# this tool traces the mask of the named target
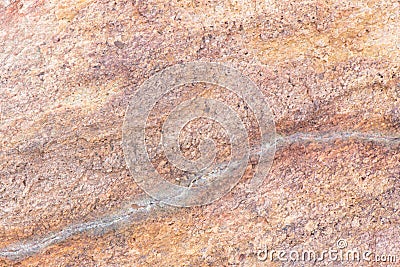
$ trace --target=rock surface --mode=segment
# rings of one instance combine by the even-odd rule
[[[336,247],[339,239],[347,240],[349,249],[370,250],[378,255],[397,255],[397,265],[400,260],[400,4],[396,1],[251,1],[141,1],[17,1],[0,1],[0,216],[0,264],[4,266],[193,266],[282,266],[282,262],[260,261],[256,252],[264,248],[279,250],[322,250]],[[121,145],[123,120],[130,98],[147,78],[166,67],[195,60],[219,62],[238,69],[260,87],[274,112],[277,136],[277,149],[272,168],[257,192],[246,191],[246,177],[226,196],[207,206],[188,208],[173,208],[151,200],[136,184],[126,166]],[[374,262],[350,263],[349,266],[381,266]],[[189,146],[186,152],[195,158],[198,151]],[[301,266],[305,262],[291,262],[284,266]],[[229,97],[230,105],[237,106],[239,100]],[[239,104],[238,113],[246,113]],[[325,266],[326,260],[314,266]],[[329,266],[342,266],[339,261]],[[172,104],[173,96],[165,96]]]

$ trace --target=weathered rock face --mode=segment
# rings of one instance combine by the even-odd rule
[[[65,1],[56,3],[43,1],[4,1],[0,3],[0,44],[0,261],[1,265],[60,266],[224,266],[231,264],[281,266],[282,262],[259,261],[257,250],[265,248],[288,251],[314,250],[319,252],[336,246],[337,239],[346,239],[349,249],[369,250],[379,255],[397,255],[400,262],[400,6],[399,1],[253,1],[178,1],[157,1]],[[260,87],[274,112],[277,136],[277,149],[272,167],[257,192],[246,191],[247,178],[257,166],[250,164],[245,176],[229,194],[206,207],[174,208],[152,201],[136,184],[126,166],[122,149],[122,126],[126,108],[137,87],[155,73],[171,65],[195,60],[220,62],[240,70]],[[199,121],[183,129],[189,146],[183,152],[190,158],[198,157],[196,128],[207,123]],[[224,96],[242,117],[251,117],[236,98]],[[186,95],[167,95],[163,103],[173,103]],[[168,169],[162,159],[154,159],[158,171]],[[203,94],[224,98],[215,88]],[[228,143],[223,136],[216,136],[223,150]],[[230,153],[227,147],[219,156],[223,159]],[[353,266],[375,265],[364,261]],[[292,266],[299,266],[305,262],[293,262]],[[190,92],[201,92],[196,86]],[[184,179],[174,182],[186,185]],[[211,131],[220,132],[216,125]]]

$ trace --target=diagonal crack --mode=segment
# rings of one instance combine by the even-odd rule
[[[39,252],[50,246],[61,242],[74,235],[90,231],[105,231],[122,225],[125,223],[143,221],[158,212],[175,209],[174,207],[168,206],[145,195],[142,195],[135,200],[128,204],[129,208],[122,208],[119,213],[112,215],[108,215],[90,222],[71,225],[58,232],[53,233],[43,237],[38,237],[30,240],[26,240],[19,242],[13,244],[0,250],[0,257],[4,257],[13,260],[20,260]],[[331,142],[337,140],[345,140],[356,139],[361,141],[365,141],[389,144],[390,145],[400,145],[400,135],[392,136],[385,136],[380,134],[356,132],[335,132],[333,133],[298,133],[287,136],[278,135],[276,139],[276,144],[278,149],[294,143],[321,142]]]
[[[144,195],[138,199],[129,204],[129,206],[134,206],[122,210],[117,214],[107,216],[97,219],[99,220],[79,224],[71,225],[60,231],[43,237],[17,243],[10,245],[10,246],[0,250],[0,257],[4,257],[13,260],[19,260],[34,254],[52,245],[63,241],[74,235],[93,230],[94,231],[105,231],[109,229],[117,227],[127,222],[142,221],[148,218],[149,215],[163,208],[165,209],[164,205]]]
[[[296,133],[292,135],[286,136],[277,136],[276,140],[278,148],[287,145],[294,143],[320,142],[326,143],[327,142],[331,142],[337,140],[346,140],[355,139],[361,141],[367,141],[379,143],[393,144],[400,144],[400,134],[396,135],[385,135],[373,133],[355,132],[330,132],[326,133]]]

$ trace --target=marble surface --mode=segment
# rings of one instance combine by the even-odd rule
[[[105,1],[78,0],[48,1],[0,1],[0,266],[303,266],[311,263],[297,262],[261,261],[256,252],[266,247],[277,250],[321,250],[336,247],[339,239],[347,240],[349,249],[371,250],[378,255],[397,255],[397,265],[400,261],[400,5],[397,1],[273,1],[199,1]],[[174,208],[151,199],[136,184],[126,165],[122,148],[122,126],[127,106],[138,87],[152,75],[169,66],[197,60],[222,63],[239,70],[262,90],[273,112],[277,135],[275,160],[257,192],[247,191],[248,177],[256,165],[249,164],[247,174],[229,194],[206,207]],[[224,98],[242,114],[249,116],[236,98],[210,88],[209,96]],[[396,263],[350,262],[346,266],[396,266]],[[312,266],[343,266],[343,263],[323,261]],[[173,103],[182,96],[167,95],[164,103]],[[196,149],[188,145],[186,153],[196,159]],[[188,137],[197,130],[195,124],[187,130]],[[163,162],[158,170],[166,169]]]

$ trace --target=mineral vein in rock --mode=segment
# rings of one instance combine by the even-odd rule
[[[140,196],[137,200],[129,204],[130,208],[121,209],[120,212],[114,215],[107,215],[95,221],[72,225],[58,232],[50,234],[46,236],[18,242],[0,250],[0,257],[4,257],[13,260],[19,260],[39,252],[50,246],[61,242],[74,235],[90,231],[97,231],[101,232],[121,226],[123,223],[136,222],[144,220],[155,214],[158,211],[164,211],[175,208],[163,204],[146,196]],[[318,133],[298,133],[287,136],[278,136],[276,140],[278,149],[294,143],[321,142],[331,142],[337,140],[346,140],[353,139],[361,141],[366,141],[391,145],[400,145],[400,135],[386,136],[374,133],[346,132],[337,132],[324,134]],[[133,205],[139,206],[135,208],[131,207]]]

